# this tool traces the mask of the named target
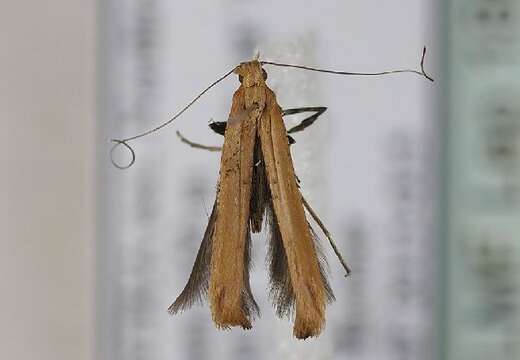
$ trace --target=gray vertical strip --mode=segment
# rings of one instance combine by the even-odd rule
[[[471,1],[457,0],[448,3],[450,27],[447,62],[450,75],[447,81],[451,100],[447,102],[449,123],[447,188],[449,199],[443,206],[450,219],[446,222],[447,286],[445,310],[447,335],[445,343],[447,359],[517,359],[520,353],[520,276],[520,246],[518,240],[520,229],[518,219],[520,212],[520,169],[519,165],[520,143],[520,108],[518,101],[520,90],[520,4],[516,1],[505,0],[495,1]]]
[[[149,157],[144,147],[138,150],[139,163],[129,170],[122,172],[110,166],[105,153],[101,156],[99,249],[100,255],[100,325],[102,336],[99,340],[102,359],[146,359],[161,358],[168,354],[167,339],[155,334],[161,326],[158,316],[166,316],[164,311],[157,313],[162,304],[162,285],[158,276],[162,265],[168,258],[159,258],[164,254],[162,246],[166,245],[171,233],[162,226],[164,217],[171,213],[168,202],[163,200],[167,190],[168,169],[156,154]],[[158,108],[158,90],[160,79],[161,28],[159,23],[160,1],[147,0],[123,4],[117,1],[105,2],[102,20],[102,43],[100,87],[101,91],[100,116],[103,120],[101,129],[103,142],[109,137],[132,134],[154,125],[159,117]],[[159,138],[154,144],[154,150],[164,145],[164,140]],[[128,154],[120,153],[116,159],[123,162]],[[106,143],[101,147],[106,150]]]

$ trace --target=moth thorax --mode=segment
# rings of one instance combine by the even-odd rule
[[[242,63],[235,69],[235,73],[239,75],[239,80],[242,84],[246,88],[265,84],[265,79],[267,78],[267,74],[259,62],[255,60],[255,61],[248,62]]]

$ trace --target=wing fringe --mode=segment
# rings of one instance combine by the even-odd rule
[[[172,315],[188,309],[196,303],[202,303],[207,297],[209,287],[210,269],[212,250],[212,245],[216,219],[217,215],[217,204],[215,200],[211,214],[200,246],[188,281],[183,290],[172,305],[168,308],[168,312]]]

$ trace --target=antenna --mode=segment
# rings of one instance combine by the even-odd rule
[[[424,67],[424,63],[426,52],[426,48],[424,46],[420,63],[420,70],[405,69],[399,70],[394,70],[379,72],[352,72],[323,69],[316,68],[299,65],[280,63],[268,61],[261,61],[260,63],[263,65],[270,65],[282,67],[288,67],[311,71],[334,74],[338,75],[359,76],[377,76],[393,74],[402,73],[412,73],[420,75],[433,82],[435,80],[426,73]]]
[[[201,97],[208,91],[231,74],[233,73],[236,67],[232,69],[212,83],[202,91],[190,102],[183,108],[175,114],[172,118],[156,127],[134,136],[128,138],[120,139],[111,139],[111,142],[115,143],[111,149],[110,152],[111,161],[114,166],[119,169],[126,169],[130,167],[135,163],[136,157],[135,152],[128,142],[151,134],[169,125],[189,108]],[[114,160],[113,153],[116,148],[121,145],[125,146],[131,153],[132,158],[128,165],[122,165],[117,164]]]
[[[169,125],[181,115],[189,108],[200,98],[213,87],[226,78],[235,71],[236,67],[234,67],[212,83],[202,91],[191,101],[170,119],[156,127],[134,136],[122,139],[110,139],[114,144],[110,151],[111,162],[117,169],[126,169],[130,167],[135,163],[136,157],[135,152],[128,142],[151,134]],[[380,72],[354,72],[340,71],[316,68],[306,66],[291,64],[280,63],[268,61],[260,61],[260,65],[270,65],[274,66],[295,68],[305,70],[333,74],[337,75],[360,76],[378,76],[402,73],[413,73],[424,77],[430,81],[434,82],[434,79],[425,72],[424,65],[426,53],[426,48],[424,46],[420,63],[420,70],[405,69],[384,71]],[[126,165],[120,165],[115,162],[113,154],[115,149],[121,145],[127,148],[131,154],[131,161]],[[258,60],[260,54],[258,50],[255,60]]]

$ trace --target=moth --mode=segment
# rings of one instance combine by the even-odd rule
[[[270,285],[270,297],[279,317],[294,316],[293,335],[299,339],[318,336],[324,327],[326,305],[335,299],[326,275],[325,264],[316,235],[306,215],[306,210],[326,235],[348,276],[351,271],[326,228],[302,195],[291,157],[290,146],[294,141],[290,135],[311,125],[327,109],[323,107],[282,110],[276,100],[275,94],[266,84],[267,74],[262,65],[285,66],[344,75],[381,75],[402,72],[414,72],[432,80],[424,71],[425,48],[421,60],[421,71],[399,70],[375,73],[355,73],[316,69],[302,66],[255,60],[241,63],[208,87],[170,120],[155,128],[136,136],[121,140],[113,140],[116,146],[123,145],[131,151],[132,159],[128,166],[115,165],[122,169],[134,164],[135,154],[128,141],[147,135],[171,123],[211,87],[232,73],[238,74],[240,85],[233,96],[230,113],[227,122],[210,123],[210,127],[225,138],[222,148],[205,146],[191,142],[178,133],[182,140],[192,146],[212,150],[222,150],[216,196],[208,223],[187,284],[168,310],[173,314],[189,308],[196,303],[208,299],[212,318],[217,328],[225,329],[237,326],[250,330],[254,318],[260,313],[252,293],[249,280],[251,257],[251,234],[260,232],[265,225],[269,228],[268,261]],[[306,111],[315,112],[288,131],[285,126],[283,116]]]

